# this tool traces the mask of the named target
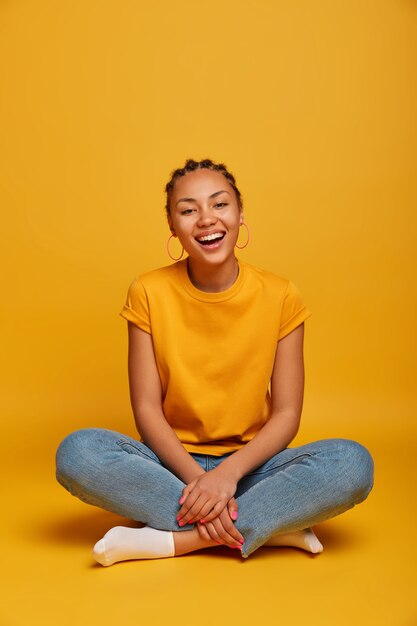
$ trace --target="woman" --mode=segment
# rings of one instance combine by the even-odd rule
[[[244,228],[242,199],[233,176],[222,163],[188,160],[183,168],[174,171],[166,187],[168,224],[171,232],[167,247],[177,237],[188,257],[137,278],[130,287],[121,315],[128,321],[129,351],[128,361],[131,402],[141,441],[105,429],[82,429],[64,439],[57,452],[57,478],[64,487],[84,501],[146,524],[141,528],[114,527],[93,547],[94,558],[105,567],[121,560],[168,557],[222,544],[239,550],[244,559],[262,545],[292,545],[318,554],[323,548],[310,526],[347,510],[366,498],[373,485],[373,461],[368,451],[357,442],[341,439],[329,439],[294,448],[288,447],[298,431],[302,407],[304,380],[303,349],[304,322],[310,315],[292,282],[238,260],[235,253],[240,227]]]

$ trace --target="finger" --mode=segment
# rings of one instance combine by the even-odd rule
[[[203,519],[207,522],[213,521],[215,518],[219,516],[226,506],[227,502],[225,500],[221,500],[216,503],[212,508],[209,513],[205,515]]]
[[[189,495],[190,495],[191,491],[192,490],[188,490],[188,488],[184,488],[184,489],[181,496],[179,500],[179,504],[182,505],[183,505]]]
[[[184,501],[187,496],[191,493],[195,486],[197,482],[197,480],[195,477],[187,486],[186,484],[184,488],[182,491],[182,495],[180,499],[180,503],[182,499]]]
[[[231,520],[226,508],[219,517],[221,522],[226,531],[237,541],[242,544],[244,542],[244,538],[235,525]]]
[[[184,517],[189,523],[198,522],[205,523],[212,520],[216,517],[218,517],[222,510],[226,507],[227,503],[227,499],[223,497],[224,498],[219,499],[209,498],[197,513],[197,508],[200,504],[201,500],[197,500],[194,506],[190,510],[188,516]]]
[[[202,516],[201,512],[203,507],[207,504],[207,497],[202,494],[198,496],[198,497],[188,511],[180,520],[183,524],[189,523],[193,523],[193,521],[198,521]],[[209,505],[208,507],[210,511],[214,503],[213,501],[209,501]]]
[[[223,543],[231,547],[236,548],[240,548],[241,544],[235,537],[226,530],[218,516],[216,519],[211,522],[218,534]]]
[[[200,494],[196,492],[193,492],[188,494],[176,517],[176,518],[179,522],[180,520],[184,521],[185,516],[187,515],[189,511],[195,503],[200,496]]]
[[[209,523],[204,525],[210,537],[210,538],[218,543],[223,545],[224,542],[222,541],[213,524],[214,523]]]
[[[238,504],[234,497],[229,500],[229,501],[227,506],[230,517],[235,522],[238,518]]]
[[[218,534],[220,538],[221,543],[226,546],[233,549],[241,549],[242,544],[241,544],[234,539],[227,533],[225,532],[223,528],[217,528]]]
[[[182,493],[182,494],[179,500],[179,504],[182,505],[188,496],[193,490],[197,482],[197,478],[196,478],[183,488]]]
[[[216,502],[212,500],[208,500],[202,507],[200,511],[195,516],[195,517],[192,521],[204,523],[209,520],[207,518],[208,514],[212,511],[213,507],[213,505]]]
[[[197,524],[197,528],[199,533],[200,538],[206,541],[210,541],[211,539],[210,535],[206,527],[202,524]]]
[[[186,492],[185,501],[182,496],[179,501],[183,503],[177,515],[177,519],[183,518],[188,512],[201,495],[201,491],[197,488],[192,490],[189,489],[190,485],[187,485],[186,489],[189,490]]]

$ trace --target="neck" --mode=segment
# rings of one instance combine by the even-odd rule
[[[195,287],[200,290],[209,293],[213,293],[225,291],[235,283],[239,273],[239,268],[237,259],[233,256],[222,264],[208,267],[206,265],[201,266],[188,256],[187,263],[188,273],[190,280]]]

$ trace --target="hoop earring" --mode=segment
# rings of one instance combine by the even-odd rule
[[[182,246],[182,251],[180,256],[177,258],[173,257],[170,251],[170,243],[171,239],[175,236],[171,235],[168,239],[167,244],[167,252],[170,258],[175,261],[179,261],[182,257],[184,253],[184,249]]]
[[[239,249],[243,249],[248,245],[250,238],[250,232],[248,227],[246,223],[244,222],[242,222],[241,226],[243,226],[246,228],[247,234],[247,240],[245,244],[243,245],[238,245],[236,242],[235,247],[237,247]]]

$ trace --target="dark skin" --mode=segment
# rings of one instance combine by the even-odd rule
[[[151,336],[129,322],[129,376],[132,405],[137,425],[145,442],[151,447],[165,465],[186,483],[179,505],[177,520],[180,525],[196,523],[194,530],[174,532],[175,554],[181,554],[220,543],[232,547],[240,547],[244,540],[234,523],[238,515],[238,505],[234,497],[240,479],[290,444],[298,431],[302,406],[304,382],[303,347],[304,324],[302,324],[278,342],[271,380],[271,393],[272,407],[270,419],[251,441],[227,458],[214,470],[205,472],[185,449],[165,419],[161,402],[161,385],[157,369]],[[220,172],[201,168],[178,179],[170,196],[170,212],[168,220],[172,234],[178,237],[188,256],[189,277],[196,287],[203,291],[211,292],[224,291],[236,281],[238,264],[234,252],[240,224],[243,220],[243,212],[232,186]],[[219,245],[213,244],[212,248],[203,247],[198,241],[198,237],[218,232],[224,235]]]

